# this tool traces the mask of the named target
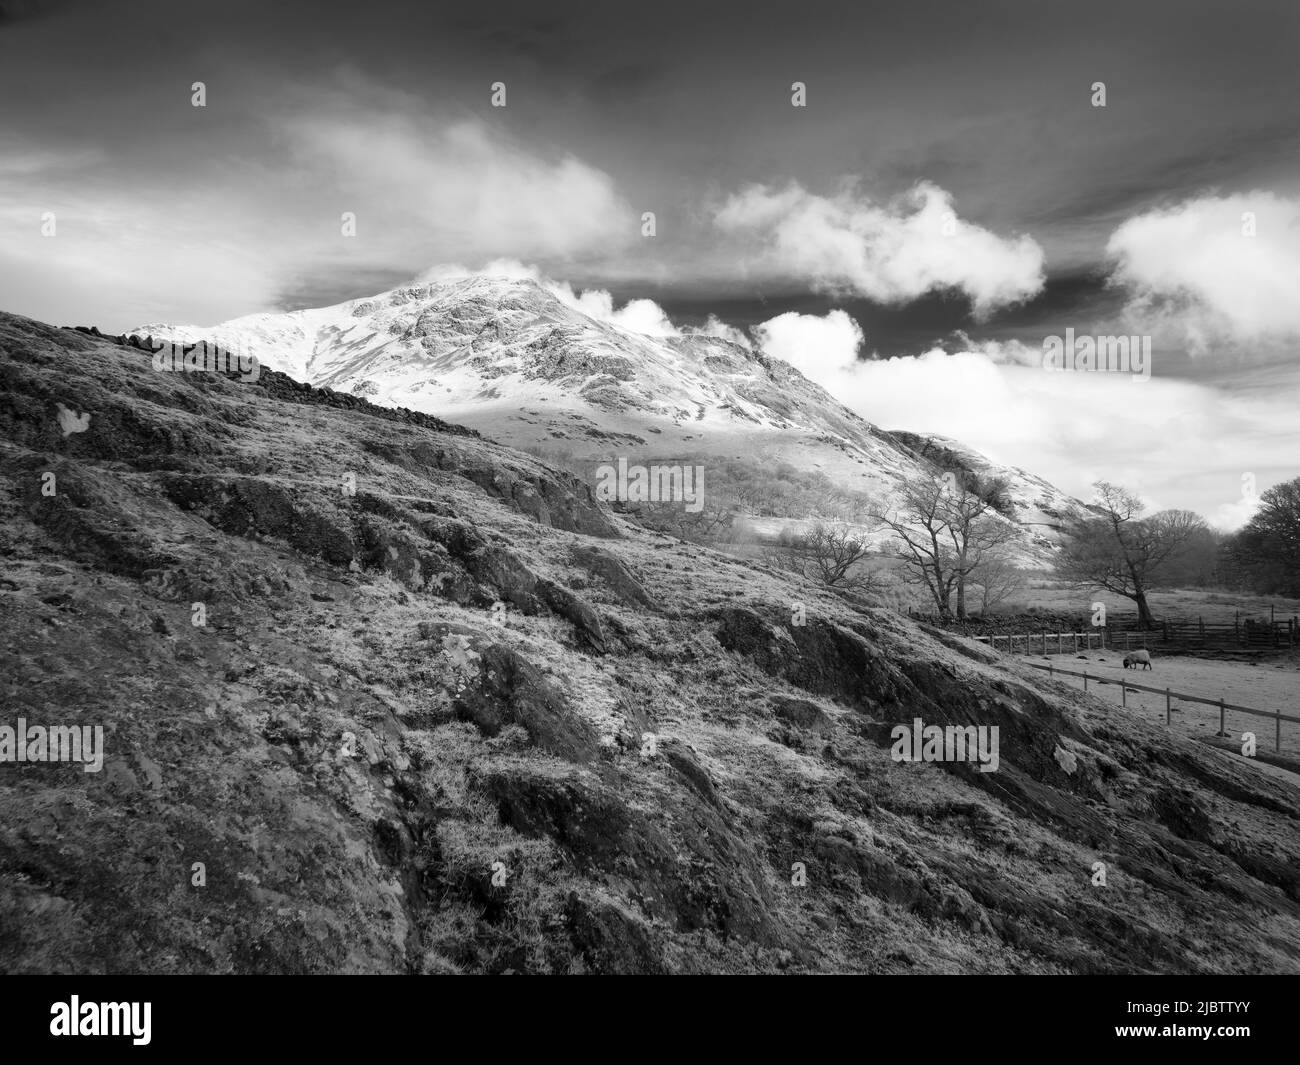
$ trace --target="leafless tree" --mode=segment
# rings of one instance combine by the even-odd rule
[[[869,538],[860,528],[841,522],[818,522],[805,532],[784,537],[772,560],[779,566],[837,590],[864,593],[874,590],[883,575],[865,562],[870,555]]]
[[[985,614],[1022,590],[1026,584],[1026,575],[1008,555],[995,552],[985,557],[971,574],[968,582],[978,590],[981,614]]]
[[[1140,628],[1149,629],[1155,626],[1147,598],[1150,588],[1159,580],[1162,568],[1206,523],[1191,511],[1170,510],[1143,517],[1145,506],[1137,496],[1121,487],[1102,481],[1095,484],[1095,502],[1101,515],[1081,518],[1066,527],[1067,538],[1057,561],[1058,575],[1077,584],[1101,588],[1134,601],[1138,610]]]
[[[972,475],[932,478],[922,475],[904,483],[901,504],[895,508],[877,510],[874,516],[889,528],[896,536],[896,557],[902,561],[909,579],[926,587],[941,617],[953,617],[952,595],[956,594],[956,618],[966,617],[966,588],[980,568],[1016,536],[1015,525],[999,517],[993,505],[1005,491],[1001,481],[983,481]]]

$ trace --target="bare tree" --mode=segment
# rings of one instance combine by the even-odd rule
[[[1001,481],[982,481],[969,473],[963,477],[949,476],[937,479],[921,476],[904,483],[901,506],[893,510],[878,509],[874,515],[896,535],[897,553],[912,581],[925,585],[941,617],[953,617],[952,598],[956,592],[956,618],[966,617],[966,586],[983,563],[1016,536],[1015,525],[998,517],[993,503],[1005,492]]]
[[[828,586],[842,585],[850,582],[850,574],[854,566],[868,554],[866,541],[856,535],[849,525],[817,523],[803,538],[803,545],[810,555],[810,562],[814,575]]]
[[[990,610],[1006,601],[1025,587],[1026,575],[1008,555],[995,552],[986,556],[970,575],[968,583],[978,589],[981,614],[985,614]]]
[[[873,591],[881,576],[864,564],[870,554],[868,537],[853,526],[841,522],[827,523],[818,522],[808,531],[784,538],[774,561],[781,567],[838,590],[861,592]]]
[[[1121,487],[1104,481],[1095,483],[1097,508],[1102,512],[1100,516],[1081,518],[1066,527],[1067,536],[1057,563],[1058,575],[1079,585],[1101,588],[1134,601],[1138,610],[1140,629],[1154,628],[1154,621],[1147,599],[1148,592],[1160,579],[1162,567],[1177,554],[1187,541],[1205,527],[1203,520],[1192,511],[1170,510],[1143,517],[1145,506],[1137,496]]]

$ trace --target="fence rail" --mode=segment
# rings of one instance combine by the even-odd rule
[[[1017,642],[1042,641],[1042,653],[1047,654],[1047,640],[1058,641],[1057,653],[1064,653],[1063,640],[1071,640],[1071,650],[1079,650],[1078,641],[1084,640],[1084,649],[1095,647],[1109,650],[1160,649],[1168,651],[1186,650],[1284,650],[1300,646],[1300,628],[1293,619],[1285,622],[1232,623],[1176,622],[1157,623],[1154,629],[1146,630],[1110,625],[1097,627],[1087,632],[1061,633],[999,633],[977,634],[961,629],[950,630],[996,647],[999,641],[1006,641],[1009,649]],[[911,615],[919,620],[928,620],[926,615]],[[940,622],[926,621],[945,628]]]
[[[1177,698],[1182,701],[1218,707],[1220,711],[1220,734],[1226,734],[1225,719],[1227,710],[1275,720],[1275,748],[1281,752],[1281,722],[1285,721],[1300,724],[1300,717],[1282,714],[1280,710],[1268,711],[1228,703],[1221,697],[1216,700],[1172,691],[1168,688],[1160,689],[1135,683],[1122,678],[1114,679],[1088,675],[1087,671],[1079,672],[1056,668],[1053,664],[1025,663],[1033,668],[1048,671],[1051,676],[1058,674],[1083,678],[1086,692],[1089,679],[1101,684],[1120,685],[1122,705],[1127,706],[1127,691],[1132,690],[1164,695],[1166,700],[1166,725],[1171,724],[1172,698]]]

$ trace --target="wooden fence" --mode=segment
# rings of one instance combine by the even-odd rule
[[[1300,644],[1300,623],[1294,618],[1279,621],[1235,618],[1233,622],[1205,622],[1203,618],[1189,619],[1166,619],[1155,623],[1154,629],[1142,630],[1135,619],[1112,617],[1107,618],[1111,647],[1120,648],[1120,640],[1141,638],[1167,649],[1242,649],[1253,650],[1293,648]]]
[[[1068,652],[1075,653],[1082,650],[1102,649],[1106,649],[1105,630],[1099,629],[1090,631],[1071,633],[1012,634],[992,634],[984,636],[973,636],[969,638],[979,642],[988,642],[993,649],[997,649],[999,641],[1003,641],[1008,654],[1015,652],[1017,640],[1022,642],[1025,654],[1041,648],[1041,653],[1048,654],[1049,648],[1059,654]]]
[[[1275,748],[1281,752],[1281,722],[1286,721],[1300,724],[1300,717],[1282,714],[1279,710],[1267,711],[1226,703],[1222,697],[1217,700],[1173,692],[1169,688],[1161,689],[1135,683],[1122,678],[1116,679],[1091,676],[1086,671],[1080,672],[1055,668],[1053,664],[1024,663],[1037,669],[1044,670],[1053,676],[1057,674],[1083,678],[1085,692],[1090,679],[1099,684],[1119,685],[1121,690],[1121,704],[1127,706],[1127,691],[1132,690],[1164,695],[1166,702],[1166,725],[1171,724],[1171,698],[1177,698],[1181,701],[1219,707],[1220,714],[1220,734],[1226,734],[1225,720],[1227,711],[1275,719]]]
[[[1002,643],[1009,651],[1021,644],[1027,651],[1040,647],[1045,655],[1054,640],[1057,653],[1097,648],[1118,651],[1145,649],[1176,653],[1186,650],[1243,650],[1247,651],[1286,650],[1300,647],[1300,627],[1295,620],[1267,622],[1206,623],[1199,619],[1195,621],[1160,621],[1153,630],[1143,630],[1114,623],[1097,627],[1088,632],[999,634],[978,635],[963,629],[962,634],[995,647]]]

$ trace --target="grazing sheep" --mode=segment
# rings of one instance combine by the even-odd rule
[[[1148,670],[1152,669],[1152,665],[1150,655],[1147,650],[1143,649],[1130,652],[1124,656],[1123,662],[1123,666],[1126,670],[1131,666],[1135,668],[1140,664]]]

